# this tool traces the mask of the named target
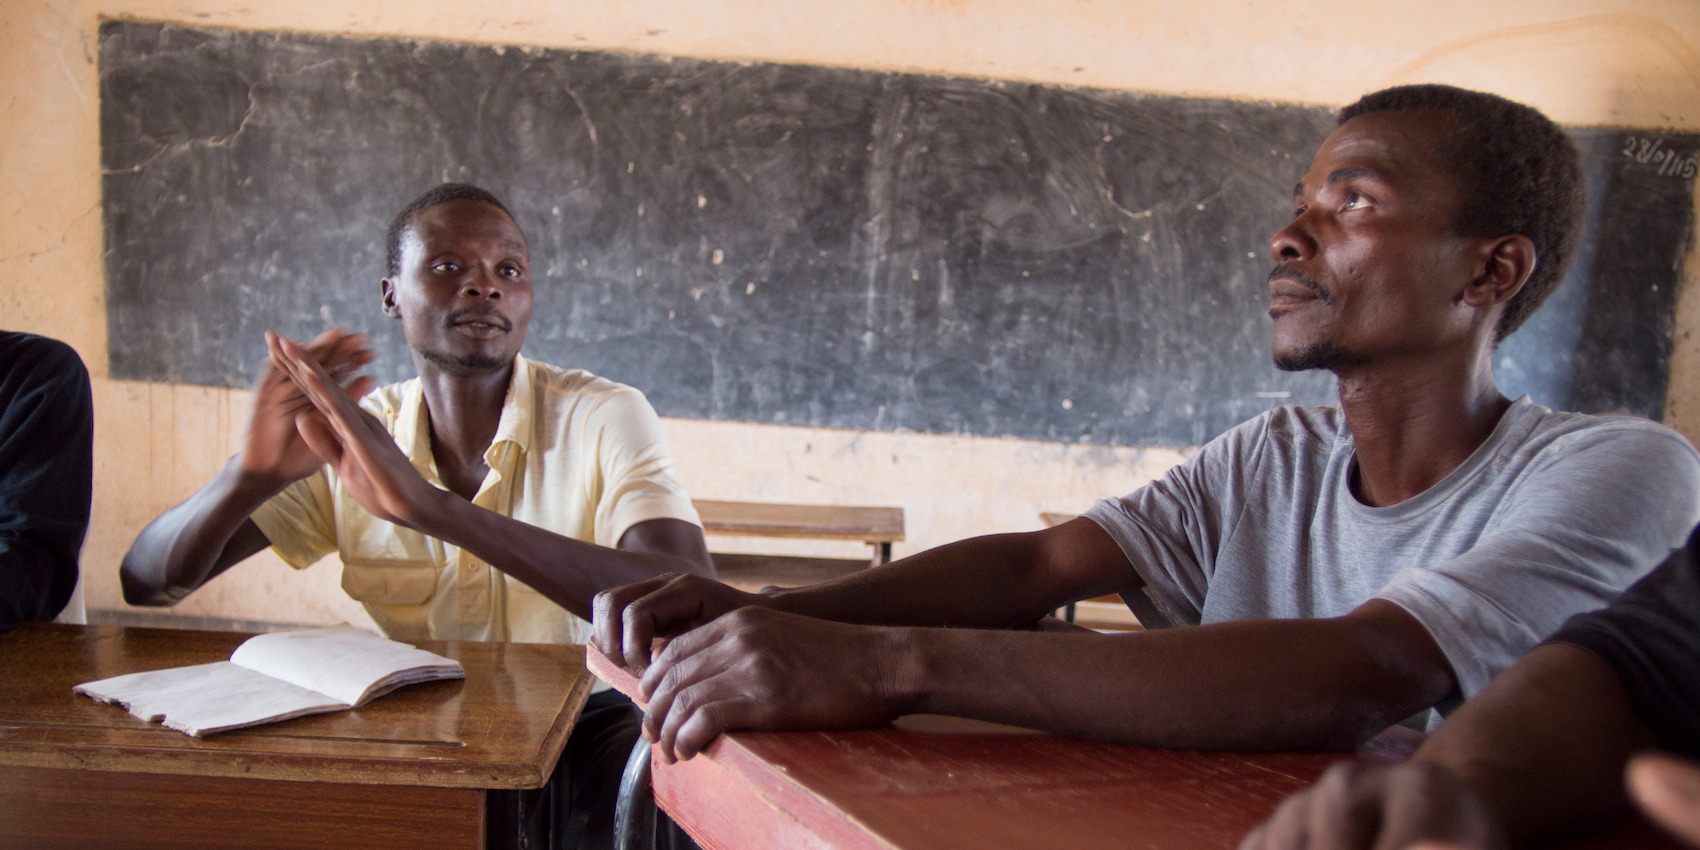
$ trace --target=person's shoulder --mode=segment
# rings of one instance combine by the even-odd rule
[[[1273,408],[1223,433],[1216,441],[1240,442],[1272,440],[1284,446],[1305,450],[1329,450],[1344,431],[1344,419],[1339,407],[1330,405],[1303,406],[1299,405],[1286,405]]]
[[[1647,486],[1700,494],[1700,455],[1683,435],[1660,423],[1631,415],[1604,415],[1554,411],[1521,398],[1506,415],[1517,418],[1501,431],[1508,435],[1496,452],[1495,468],[1537,476],[1585,473],[1641,482]]]
[[[43,374],[61,374],[87,376],[86,367],[74,348],[60,340],[24,332],[0,331],[0,374],[19,369],[38,370]]]
[[[1525,449],[1544,450],[1550,448],[1565,449],[1599,445],[1627,451],[1638,451],[1650,447],[1663,447],[1687,456],[1700,458],[1693,447],[1683,435],[1663,424],[1637,416],[1624,414],[1591,414],[1552,410],[1529,400],[1525,395],[1514,403],[1505,416],[1513,418],[1513,430],[1522,433],[1521,443]]]
[[[1183,464],[1186,468],[1201,471],[1207,475],[1273,475],[1290,478],[1301,470],[1325,466],[1332,455],[1342,444],[1344,420],[1338,408],[1331,406],[1279,406],[1266,411],[1224,432],[1203,446]]]
[[[557,396],[574,396],[596,401],[628,397],[643,398],[643,394],[634,387],[609,379],[598,376],[586,370],[565,368],[527,358],[526,363],[533,386],[539,392]]]
[[[404,399],[410,396],[410,391],[416,392],[421,380],[416,377],[410,379],[374,388],[359,400],[358,405],[377,416],[388,424],[393,422],[403,406]]]

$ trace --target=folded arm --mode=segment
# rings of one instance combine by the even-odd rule
[[[1042,532],[994,535],[955,542],[836,580],[798,588],[770,588],[756,595],[689,576],[664,576],[604,592],[596,598],[595,639],[605,654],[637,671],[648,666],[652,638],[674,636],[741,607],[755,606],[816,619],[861,625],[1014,628],[1030,625],[1066,602],[1138,587],[1140,581],[1113,540],[1091,521],[1078,519]]]
[[[674,637],[643,671],[642,686],[650,701],[644,727],[665,758],[689,758],[722,732],[743,729],[841,728],[876,725],[908,712],[949,714],[1116,742],[1181,748],[1262,749],[1349,748],[1396,722],[1446,698],[1456,688],[1445,658],[1415,619],[1388,602],[1372,601],[1346,617],[1323,620],[1251,621],[1127,635],[859,626],[802,617],[760,607],[742,607]]]

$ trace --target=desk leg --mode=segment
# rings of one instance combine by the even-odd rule
[[[872,566],[877,566],[891,562],[891,542],[880,542],[875,545],[875,554],[873,560]]]
[[[656,844],[655,808],[651,783],[651,744],[640,736],[634,745],[621,780],[616,807],[614,845],[615,850],[655,850]]]
[[[485,794],[486,847],[490,850],[527,850],[525,833],[526,811],[522,792],[510,790],[487,790]]]

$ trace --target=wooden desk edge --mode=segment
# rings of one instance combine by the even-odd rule
[[[577,682],[567,700],[571,710],[563,710],[545,736],[540,748],[546,759],[528,764],[485,764],[458,762],[448,759],[411,769],[398,766],[421,761],[416,758],[339,757],[320,754],[259,753],[241,750],[213,750],[98,744],[59,744],[31,742],[24,746],[0,741],[0,767],[67,768],[113,772],[255,778],[276,780],[494,790],[527,790],[542,787],[552,773],[593,684],[588,675]]]
[[[339,783],[490,790],[525,790],[541,787],[550,777],[593,686],[591,675],[577,678],[562,709],[539,744],[540,760],[521,764],[423,760],[417,757],[393,758],[295,753],[256,752],[251,750],[156,747],[146,745],[0,740],[0,767],[63,768],[122,773],[189,775]],[[35,729],[33,724],[21,725],[0,720],[0,729]],[[87,627],[51,625],[46,627],[84,629]],[[400,766],[409,764],[420,764],[417,769]]]
[[[338,766],[325,756],[298,756],[252,753],[86,745],[37,746],[29,753],[0,748],[0,767],[62,768],[108,772],[265,779],[271,780],[481,790],[525,790],[540,787],[549,776],[530,769],[496,765],[425,767],[414,769],[380,769]]]

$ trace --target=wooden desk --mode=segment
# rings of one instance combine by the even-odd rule
[[[1341,753],[1209,753],[1120,746],[1027,732],[984,731],[1003,728],[948,718],[904,718],[899,727],[847,732],[725,734],[695,759],[670,765],[651,760],[654,799],[707,850],[767,847],[854,850],[1002,850],[1050,848],[1134,847],[1155,850],[1231,850],[1289,794],[1311,784]],[[1681,848],[1642,822],[1566,848]],[[1415,733],[1382,735],[1362,751],[1364,757],[1392,762],[1408,756],[1422,737]],[[590,669],[623,691],[636,682],[591,649]]]
[[[903,508],[785,504],[704,500],[692,500],[702,521],[705,534],[722,536],[863,541],[872,547],[871,559],[864,561],[854,559],[718,553],[712,555],[721,581],[752,592],[768,585],[796,586],[828,580],[891,561],[891,544],[905,539],[905,521]]]
[[[592,684],[578,646],[425,641],[422,647],[463,662],[467,679],[408,686],[358,709],[194,739],[71,692],[75,684],[126,673],[224,660],[249,635],[155,629],[26,624],[0,641],[0,847],[257,847],[468,848],[514,840],[525,790],[547,782]]]

